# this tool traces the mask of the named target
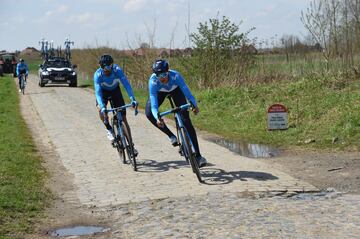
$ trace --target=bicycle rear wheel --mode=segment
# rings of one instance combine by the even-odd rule
[[[180,131],[182,144],[182,148],[184,155],[184,156],[189,162],[191,166],[193,173],[195,173],[199,182],[202,183],[203,181],[201,177],[201,175],[198,164],[195,157],[195,152],[193,152],[189,137],[185,128],[181,128]]]
[[[126,159],[124,147],[121,140],[120,135],[118,124],[118,121],[115,115],[112,120],[112,127],[114,131],[114,141],[113,143],[117,150],[120,158],[125,165],[126,163]]]
[[[129,135],[126,129],[125,123],[123,122],[122,121],[122,126],[125,138],[125,148],[128,159],[130,162],[132,166],[134,171],[137,171],[137,165],[136,158],[134,150],[134,145],[132,141],[132,139]]]

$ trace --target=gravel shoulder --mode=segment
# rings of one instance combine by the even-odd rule
[[[262,160],[274,165],[276,164],[279,169],[298,179],[303,180],[315,186],[321,190],[325,190],[331,188],[344,193],[360,194],[360,152],[343,152],[334,150],[320,151],[300,149],[294,149],[292,150],[284,150],[278,157],[262,159]]]

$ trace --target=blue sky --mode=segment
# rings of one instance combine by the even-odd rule
[[[0,23],[0,50],[21,50],[29,46],[39,48],[39,40],[44,37],[48,40],[53,40],[55,46],[63,46],[66,36],[75,42],[75,48],[94,47],[104,45],[121,49],[128,48],[137,48],[141,42],[149,43],[151,38],[156,47],[171,47],[182,48],[187,46],[185,26],[188,22],[188,1],[190,5],[190,31],[195,33],[200,22],[204,22],[211,18],[226,16],[234,23],[241,23],[240,31],[244,32],[253,27],[257,28],[248,36],[261,40],[270,39],[276,37],[278,39],[285,34],[291,34],[303,36],[306,32],[300,20],[301,11],[306,9],[311,0],[35,0],[0,0],[0,15],[2,19]]]

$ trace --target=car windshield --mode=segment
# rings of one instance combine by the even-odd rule
[[[44,66],[45,65],[47,67],[71,67],[70,62],[63,60],[57,60],[55,61],[49,61],[45,62]]]
[[[2,57],[5,61],[8,60],[12,60],[15,58],[11,55],[2,55]]]

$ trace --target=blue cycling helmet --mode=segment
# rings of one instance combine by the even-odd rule
[[[165,60],[163,60],[159,59],[161,60],[156,60],[152,66],[153,73],[158,74],[166,72],[168,72],[169,68],[169,65],[167,61]]]
[[[112,56],[110,55],[103,55],[100,57],[99,64],[101,67],[102,68],[106,67],[104,66],[109,66],[114,63]]]

